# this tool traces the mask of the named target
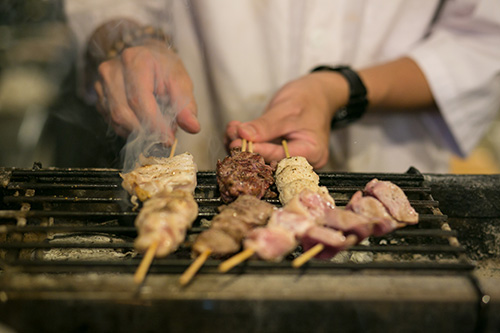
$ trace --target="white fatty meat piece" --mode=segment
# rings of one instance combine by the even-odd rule
[[[144,253],[155,240],[159,243],[155,256],[158,257],[163,257],[176,250],[185,238],[187,229],[191,227],[198,214],[198,206],[192,195],[182,191],[164,192],[146,201],[135,221],[138,234],[134,244],[137,251]]]
[[[180,190],[189,193],[193,193],[197,184],[197,168],[192,155],[186,152],[175,156],[171,158],[149,158],[141,160],[144,163],[152,163],[141,166],[128,173],[121,174],[123,179],[122,186],[130,195],[136,195],[142,202],[161,192],[171,192],[175,190]]]
[[[301,156],[293,156],[295,157],[291,157],[283,159],[278,163],[276,169],[275,174],[277,178],[285,168],[290,167],[298,167],[307,169],[312,171],[313,169],[312,165],[310,165],[306,158],[305,158]]]

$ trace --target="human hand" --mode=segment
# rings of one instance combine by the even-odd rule
[[[226,130],[226,143],[229,148],[241,145],[241,138],[254,142],[254,151],[262,155],[268,163],[273,160],[280,160],[286,156],[281,143],[282,138],[288,141],[288,148],[291,156],[304,156],[314,168],[320,168],[328,162],[328,145],[331,120],[335,111],[348,102],[348,85],[346,81],[340,74],[332,72],[319,72],[309,74],[287,84],[277,92],[261,116],[255,120],[245,123],[233,121],[228,124]]]
[[[125,49],[120,56],[104,62],[100,64],[98,70],[99,76],[94,86],[98,97],[97,108],[119,136],[126,137],[135,130],[144,129],[151,132],[158,132],[161,141],[172,143],[177,126],[190,133],[197,133],[200,129],[200,125],[197,119],[197,109],[193,94],[193,86],[191,80],[180,59],[164,42],[152,40],[142,45]],[[169,114],[164,115],[163,104],[169,104]]]

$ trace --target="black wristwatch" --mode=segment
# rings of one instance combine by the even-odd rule
[[[347,66],[329,67],[331,66],[321,65],[311,70],[311,72],[322,71],[333,71],[338,72],[346,78],[348,82],[350,91],[349,100],[346,106],[342,107],[335,113],[331,123],[331,128],[335,129],[344,127],[350,123],[362,117],[366,110],[368,105],[367,94],[366,88],[357,73]]]

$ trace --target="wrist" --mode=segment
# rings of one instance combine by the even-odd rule
[[[364,114],[368,106],[367,90],[360,76],[353,70],[347,66],[329,67],[331,66],[319,66],[314,68],[311,72],[324,72],[335,73],[338,79],[339,75],[342,79],[344,89],[340,96],[340,102],[335,107],[331,123],[331,129],[346,127],[345,126],[361,118]],[[329,92],[330,95],[337,95],[340,91],[334,90]],[[347,93],[344,91],[347,85]]]
[[[328,104],[329,116],[329,123],[332,120],[336,112],[341,108],[347,105],[349,98],[349,85],[346,79],[340,73],[332,71],[316,71],[311,73],[308,75],[314,76],[320,83],[320,88],[326,98]]]

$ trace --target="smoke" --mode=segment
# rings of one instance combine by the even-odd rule
[[[156,96],[157,104],[156,117],[152,119],[143,120],[140,128],[133,131],[128,137],[127,142],[122,150],[123,170],[127,172],[135,168],[138,163],[141,155],[145,156],[168,157],[171,151],[171,147],[175,139],[175,133],[177,129],[176,117],[180,109],[182,110],[183,105],[176,105],[170,101],[169,96]]]

